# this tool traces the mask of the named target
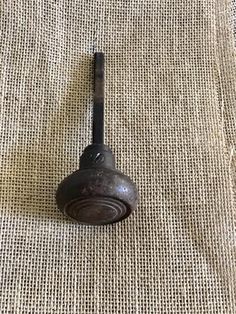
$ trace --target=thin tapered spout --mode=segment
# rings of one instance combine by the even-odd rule
[[[93,144],[103,144],[104,142],[104,55],[102,52],[98,52],[94,54],[94,94],[93,115],[93,131],[92,138]]]

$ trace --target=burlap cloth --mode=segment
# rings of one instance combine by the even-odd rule
[[[95,1],[56,0],[12,1],[1,2],[1,57],[0,88],[1,98],[0,117],[1,199],[0,313],[7,314],[18,313],[39,314],[128,313],[146,314],[171,313],[236,313],[234,289],[235,285],[235,244],[233,232],[234,199],[235,106],[235,83],[236,67],[234,47],[232,7],[226,0],[178,0],[174,1],[140,0],[125,1],[109,0]],[[91,139],[92,69],[93,51],[103,51],[106,56],[106,141],[116,154],[118,167],[133,178],[140,190],[140,204],[134,215],[125,221],[111,226],[91,227],[76,225],[64,217],[57,209],[54,196],[58,183],[79,166],[79,155]]]

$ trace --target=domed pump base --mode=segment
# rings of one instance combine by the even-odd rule
[[[138,196],[137,188],[130,178],[119,171],[115,169],[115,161],[112,153],[108,146],[101,144],[93,144],[86,147],[80,159],[80,169],[76,171],[62,181],[58,188],[56,195],[56,199],[59,209],[68,216],[79,223],[90,225],[102,225],[114,223],[122,220],[129,216],[137,206]]]

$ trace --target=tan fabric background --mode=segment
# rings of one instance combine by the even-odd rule
[[[1,1],[1,11],[0,136],[1,165],[0,174],[1,231],[0,278],[0,314],[20,313],[73,314],[94,313],[98,314],[127,313],[147,314],[168,313],[236,313],[234,289],[236,285],[235,270],[234,207],[235,163],[235,81],[236,69],[234,45],[232,9],[226,0],[134,0],[130,1],[112,0],[48,0]],[[133,178],[138,185],[141,198],[138,210],[127,220],[112,226],[98,227],[79,226],[70,222],[57,210],[54,197],[57,186],[61,179],[78,167],[80,154],[90,140],[91,132],[92,85],[92,55],[94,50],[106,53],[106,140],[116,154],[118,167]]]

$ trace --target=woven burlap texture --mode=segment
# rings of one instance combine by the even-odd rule
[[[235,64],[232,9],[230,3],[225,0],[134,0],[130,1],[112,0],[50,0],[18,1],[10,0],[1,2],[1,10],[0,135],[0,187],[1,231],[0,278],[0,314],[36,314],[80,314],[89,313],[103,314],[212,313],[235,314],[235,241],[233,235],[234,191],[235,87]],[[140,192],[139,208],[131,217],[121,223],[100,227],[81,226],[73,223],[59,212],[55,203],[55,192],[60,181],[79,166],[79,156],[91,138],[93,58],[93,51],[104,51],[106,59],[106,141],[115,154],[118,168],[133,178]]]

